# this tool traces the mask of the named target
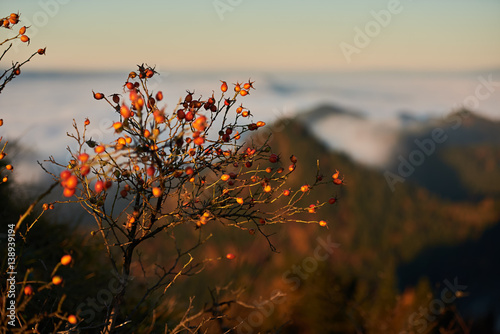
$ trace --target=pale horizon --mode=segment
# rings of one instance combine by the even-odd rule
[[[18,47],[11,57],[26,56],[40,47],[47,47],[47,55],[28,64],[31,70],[68,71],[118,71],[129,70],[137,64],[146,63],[167,72],[180,71],[294,71],[299,72],[332,71],[470,71],[500,69],[500,43],[497,36],[500,31],[500,1],[484,0],[472,3],[464,0],[432,2],[403,0],[346,2],[317,0],[306,3],[299,1],[229,1],[224,0],[180,2],[146,1],[139,3],[131,1],[94,1],[78,2],[74,0],[16,1],[4,0],[0,6],[3,15],[20,11],[22,23],[33,25],[26,33],[31,39],[31,45]]]

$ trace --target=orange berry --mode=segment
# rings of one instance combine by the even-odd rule
[[[123,124],[120,122],[116,122],[113,124],[113,128],[114,128],[116,132],[121,132],[123,128]]]
[[[291,190],[284,190],[283,193],[284,196],[289,196],[291,192],[289,191]]]
[[[87,117],[84,122],[84,125],[87,126],[90,124],[90,121]]]
[[[332,176],[333,179],[338,179],[339,175],[339,171],[337,169],[336,171]]]
[[[226,253],[226,258],[230,260],[233,260],[236,256],[232,253],[228,253],[227,255]]]
[[[309,214],[310,213],[314,213],[316,212],[316,208],[314,204],[311,204],[308,209]]]
[[[94,188],[95,192],[98,193],[99,193],[104,190],[104,182],[102,180],[98,180],[95,185]]]
[[[149,130],[145,129],[143,134],[145,138],[148,138],[151,134]]]
[[[120,113],[123,118],[128,119],[130,116],[131,118],[131,112],[129,108],[127,106],[123,105],[122,105],[120,109]]]
[[[290,161],[294,164],[296,164],[298,160],[293,154],[291,157],[290,155]]]
[[[71,176],[62,182],[64,187],[67,188],[71,189],[75,189],[77,187],[78,183],[78,179],[75,175],[71,175]]]
[[[293,164],[289,166],[289,171],[291,172],[295,170],[296,166],[297,165]]]
[[[25,42],[29,42],[30,39],[29,38],[27,35],[22,35],[20,38],[21,41],[27,43]]]
[[[158,187],[153,187],[152,190],[153,196],[156,197],[160,197],[162,195],[163,191]]]
[[[69,265],[72,261],[72,256],[68,254],[67,254],[63,256],[62,255],[61,261],[60,259],[61,264],[65,266]]]
[[[12,13],[8,18],[8,22],[9,22],[14,25],[18,23],[19,21],[19,15],[14,13]]]
[[[323,227],[327,226],[327,222],[326,222],[322,220],[320,222],[319,220],[319,225]]]
[[[86,164],[85,164],[81,166],[80,171],[80,172],[82,176],[86,176],[90,171],[90,166]]]
[[[104,94],[102,93],[95,93],[93,90],[92,93],[93,91],[93,96],[96,100],[100,100],[104,98]]]
[[[189,166],[185,168],[185,171],[186,175],[193,175],[194,173],[194,171],[192,167]]]
[[[304,186],[300,186],[302,187],[300,188],[302,192],[306,192],[310,189],[309,185],[302,185]]]
[[[246,110],[244,111],[242,111],[241,115],[244,117],[248,117],[250,114],[250,112]]]
[[[266,125],[266,123],[262,121],[259,121],[255,124],[259,127],[262,127]]]
[[[155,167],[151,166],[147,168],[146,172],[148,176],[152,177],[155,173]]]
[[[203,144],[205,141],[206,140],[202,137],[199,137],[195,138],[193,142],[194,142],[194,144],[199,146]]]
[[[272,189],[270,185],[266,185],[264,188],[264,192],[268,193],[271,192]]]
[[[95,153],[99,154],[104,152],[105,150],[105,146],[103,145],[100,145],[96,146],[94,150],[95,152]]]
[[[0,119],[0,126],[2,126],[4,122],[3,123],[3,119]]]
[[[80,161],[84,163],[88,161],[89,157],[90,156],[86,153],[83,153],[79,155],[78,158]]]
[[[24,289],[24,294],[28,296],[32,295],[34,291],[33,287],[30,285],[26,285]]]
[[[2,160],[6,155],[4,152],[0,152],[0,160]]]
[[[75,189],[73,188],[64,188],[63,192],[63,196],[68,197],[72,197],[75,193]]]
[[[192,111],[188,111],[185,115],[186,122],[187,121],[189,122],[192,121],[194,117],[194,113]]]
[[[68,318],[68,322],[73,325],[77,324],[78,321],[76,316],[74,315],[69,315]]]
[[[163,95],[162,91],[158,91],[156,95],[156,99],[157,101],[161,101],[163,99]]]
[[[6,176],[5,175],[2,179],[3,184],[4,183],[8,181],[8,177]]]
[[[245,202],[244,201],[243,198],[239,197],[237,199],[236,197],[236,202],[241,205]]]
[[[207,118],[204,116],[198,116],[192,124],[193,128],[198,131],[200,131],[200,132],[205,130],[207,126]]]
[[[8,164],[7,166],[6,164],[6,169],[9,170],[13,170],[14,168],[12,165]]]
[[[19,33],[19,34],[24,35],[26,31],[26,27],[24,26],[20,28]]]
[[[221,89],[222,92],[226,92],[228,89],[227,83],[224,81],[220,81],[222,82]]]
[[[44,55],[46,51],[46,48],[40,49],[42,48],[38,49],[37,53],[40,55]]]
[[[250,79],[248,82],[243,85],[243,87],[244,89],[249,90],[250,88],[255,89],[253,86],[253,83],[255,83],[250,81]]]
[[[245,96],[249,94],[249,92],[245,90],[242,90],[239,92],[241,96]]]
[[[55,276],[53,276],[52,279],[52,283],[55,285],[59,285],[61,284],[63,280],[62,277],[61,277],[57,275]]]
[[[125,138],[121,137],[120,136],[117,140],[117,143],[122,146],[125,146],[126,145],[126,141]]]
[[[279,159],[278,155],[274,154],[271,154],[269,158],[269,161],[272,163],[276,163],[280,160]]]
[[[66,170],[65,170],[60,173],[60,177],[62,180],[66,180],[72,175],[70,171]]]
[[[226,181],[230,179],[230,175],[226,174],[223,174],[221,177],[222,182],[223,181]]]

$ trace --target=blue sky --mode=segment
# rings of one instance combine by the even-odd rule
[[[314,0],[310,1],[288,0],[197,0],[171,1],[149,0],[144,1],[46,0],[31,1],[1,0],[0,9],[3,15],[19,10],[25,23],[33,24],[27,33],[32,39],[31,47],[17,48],[11,57],[22,56],[41,46],[48,46],[46,59],[29,64],[32,68],[67,70],[125,70],[143,62],[169,70],[295,70],[300,71],[397,69],[412,70],[462,70],[500,68],[500,0],[444,0],[338,1]],[[366,27],[371,27],[368,45],[355,44],[358,32],[367,33]],[[390,21],[383,27],[374,17],[373,13],[390,13]],[[398,10],[391,13],[390,4]],[[357,50],[346,55],[346,50]]]

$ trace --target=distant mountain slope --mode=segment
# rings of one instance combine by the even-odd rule
[[[417,118],[402,112],[399,119],[383,120],[369,119],[359,112],[332,105],[321,105],[298,116],[297,121],[305,125],[314,136],[331,150],[345,153],[358,162],[384,170],[392,174],[393,189],[405,182],[413,183],[424,187],[440,197],[452,200],[480,200],[487,197],[500,197],[500,122],[489,120],[466,110],[457,111],[442,119]]]
[[[491,121],[466,111],[460,111],[432,124],[428,124],[416,133],[401,134],[400,146],[393,158],[393,163],[388,170],[400,175],[398,171],[404,159],[414,167],[414,172],[404,179],[425,187],[434,193],[444,198],[455,200],[480,200],[486,197],[500,197],[500,122]],[[442,133],[438,141],[433,138],[433,134]],[[423,162],[418,166],[420,157],[423,157]]]
[[[359,111],[351,110],[332,105],[321,105],[305,113],[298,114],[297,121],[307,126],[312,134],[325,145],[332,150],[345,153],[351,157],[356,161],[364,164],[370,166],[380,167],[385,165],[392,152],[392,148],[396,146],[400,131],[401,126],[399,120],[387,121],[369,119]]]
[[[332,265],[323,271],[324,279],[307,289],[326,291],[331,284],[347,284],[341,289],[349,289],[343,292],[336,290],[335,294],[344,293],[349,304],[367,283],[370,288],[366,298],[379,298],[387,309],[394,299],[398,287],[404,288],[404,281],[414,286],[423,277],[429,277],[432,286],[441,275],[438,267],[418,267],[417,263],[425,263],[425,258],[441,256],[441,263],[460,263],[459,259],[452,250],[474,244],[478,238],[496,229],[500,220],[500,202],[498,197],[475,201],[450,201],[428,189],[417,184],[418,179],[399,184],[394,192],[389,187],[382,171],[353,162],[346,154],[333,152],[317,140],[317,135],[299,119],[284,120],[284,130],[273,134],[271,146],[275,152],[282,152],[282,160],[293,154],[297,156],[300,163],[292,180],[297,185],[313,182],[318,158],[325,179],[331,179],[331,171],[338,169],[345,178],[345,184],[332,191],[311,194],[306,201],[312,202],[338,195],[338,202],[317,214],[329,220],[330,232],[341,246],[334,258]],[[494,259],[500,256],[499,247],[480,247],[461,268],[449,266],[446,275],[468,271],[474,273],[474,265],[481,259]],[[301,234],[300,238],[291,236],[286,242],[295,252],[303,248],[294,244],[294,240],[303,240],[308,230],[309,244],[314,245],[314,239],[326,232],[316,229],[298,229],[291,232]],[[447,184],[442,184],[443,176],[428,170],[421,175],[433,179],[437,190],[446,193]],[[471,284],[499,292],[495,285],[491,285],[491,280],[483,280],[478,276]],[[447,161],[448,174],[455,170],[458,176],[463,171]],[[330,307],[327,302],[316,301],[318,310]],[[475,303],[482,295],[471,295],[466,303]],[[471,194],[472,188],[464,186],[462,190],[465,194]],[[460,150],[460,146],[453,146],[451,140],[448,145]],[[302,256],[308,256],[310,250],[305,250]],[[447,247],[451,252],[440,252]],[[369,313],[378,311],[365,309]],[[470,291],[478,291],[472,287]]]
[[[500,307],[500,289],[497,285],[500,274],[500,268],[498,264],[498,257],[500,253],[500,245],[498,241],[500,237],[500,219],[497,224],[485,230],[479,238],[466,241],[458,245],[441,245],[428,248],[422,251],[414,260],[400,265],[397,271],[400,282],[400,288],[410,285],[416,285],[420,278],[426,277],[432,282],[441,282],[445,279],[451,280],[456,277],[460,283],[467,286],[466,292],[476,303],[467,306],[470,312],[485,314],[492,311],[492,307],[496,308]]]

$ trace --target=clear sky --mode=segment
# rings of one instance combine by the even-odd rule
[[[24,24],[32,24],[27,34],[32,38],[32,46],[16,49],[16,57],[42,46],[47,46],[47,55],[44,60],[31,63],[31,68],[68,70],[128,70],[138,63],[147,63],[165,70],[295,70],[302,71],[388,69],[423,70],[462,70],[500,68],[500,0],[360,0],[356,1],[338,0],[137,0],[104,1],[100,0],[1,0],[0,9],[3,16],[19,10]],[[378,13],[380,24],[376,19],[373,13]]]

